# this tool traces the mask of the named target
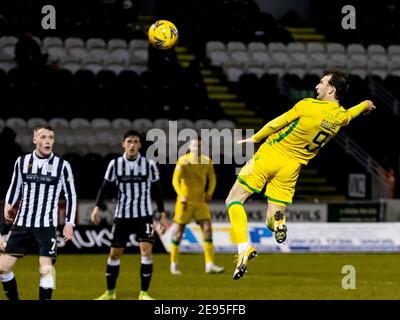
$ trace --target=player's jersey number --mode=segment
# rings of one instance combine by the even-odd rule
[[[323,131],[319,131],[312,141],[312,143],[316,145],[313,149],[313,145],[311,144],[306,145],[305,148],[307,151],[312,152],[322,147],[326,140],[330,135],[327,133]]]

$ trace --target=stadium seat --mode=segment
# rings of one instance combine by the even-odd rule
[[[11,46],[15,46],[18,41],[18,38],[14,36],[4,36],[0,38],[0,47]]]
[[[11,128],[15,131],[21,131],[21,129],[24,133],[27,127],[26,121],[22,118],[16,117],[11,117],[13,118],[8,118],[5,122],[6,126],[10,127]]]
[[[269,74],[272,75],[274,75],[280,78],[281,77],[285,74],[285,69],[284,67],[272,66],[271,67],[265,68],[264,71]]]
[[[89,54],[85,47],[72,47],[67,50],[67,54],[76,58],[79,60],[81,60],[87,56]]]
[[[299,42],[291,42],[287,44],[287,51],[289,54],[292,53],[298,53],[296,52],[304,53],[306,52],[306,48],[303,43]]]
[[[308,54],[320,53],[323,54],[325,53],[325,46],[323,44],[316,42],[309,42],[306,46],[306,50]]]
[[[151,129],[151,128],[155,127],[152,121],[148,119],[142,118],[137,118],[139,119],[135,119],[132,124],[134,129],[140,132],[140,133],[144,133]]]
[[[126,65],[128,61],[124,56],[120,55],[110,54],[108,54],[104,56],[102,60],[104,68],[110,65],[115,65],[124,66]]]
[[[273,53],[280,52],[286,53],[287,51],[287,49],[284,43],[278,42],[272,42],[268,44],[268,49],[269,53]]]
[[[48,123],[51,127],[55,129],[56,133],[61,130],[62,131],[68,131],[70,127],[69,126],[69,121],[64,118],[53,118],[49,120]]]
[[[141,39],[132,39],[129,43],[129,45],[128,50],[131,51],[133,49],[148,49],[149,45],[148,41]]]
[[[0,70],[4,70],[5,72],[9,72],[11,70],[16,67],[16,63],[15,62],[7,61],[0,61]]]
[[[73,130],[85,130],[90,129],[91,126],[90,121],[84,118],[74,118],[70,120],[70,128]]]
[[[65,39],[64,43],[64,47],[68,50],[72,48],[83,48],[85,47],[85,43],[84,43],[83,39],[75,37],[69,37]]]
[[[117,49],[112,50],[110,54],[106,56],[110,56],[117,57],[123,60],[125,65],[129,62],[130,54],[128,50],[126,49],[121,48],[117,48]]]
[[[110,130],[111,128],[111,121],[105,118],[95,118],[90,122],[91,124],[91,128],[95,131]]]
[[[154,128],[158,128],[162,130],[167,131],[169,127],[169,121],[171,120],[163,118],[159,118],[159,119],[154,120],[153,125]]]
[[[271,58],[271,60],[268,67],[270,68],[275,67],[285,68],[288,63],[290,59],[288,54],[284,52],[272,52],[274,53],[270,54]]]
[[[195,121],[195,128],[196,130],[207,129],[211,129],[215,127],[214,123],[211,121],[207,119],[199,119]]]
[[[286,64],[287,67],[290,68],[301,68],[305,69],[306,68],[307,60],[307,56],[305,53],[301,52],[294,52],[290,54],[289,53],[289,58]]]
[[[343,44],[332,42],[333,43],[328,43],[326,46],[326,51],[328,55],[337,54],[335,53],[344,54],[346,53],[346,49]]]
[[[68,70],[74,74],[75,72],[81,68],[81,64],[79,58],[69,55],[65,55],[67,56],[62,57],[59,63],[61,68]]]
[[[251,61],[248,63],[252,65],[262,67],[269,64],[271,60],[271,59],[270,55],[266,52],[260,51],[253,51],[255,52],[251,52],[250,55]]]
[[[265,68],[261,67],[254,66],[254,67],[251,66],[247,68],[247,72],[251,74],[253,74],[257,76],[259,78],[264,74],[265,70]],[[241,73],[239,76],[240,77]]]
[[[103,58],[103,57],[107,55],[107,50],[104,48],[100,48],[96,47],[88,50],[88,56],[90,57],[94,57],[98,59],[100,62]]]
[[[177,120],[177,125],[178,131],[189,128],[190,129],[194,129],[195,127],[195,126],[192,120],[182,118]]]
[[[347,53],[348,55],[361,54],[366,54],[366,51],[364,46],[360,44],[352,43],[347,45]]]
[[[385,69],[387,68],[388,60],[388,56],[385,54],[373,54],[369,56],[368,64],[368,68],[369,70],[380,69]]]
[[[137,48],[130,51],[130,58],[129,62],[132,66],[133,64],[137,65],[147,65],[148,60],[149,58],[149,54],[147,49],[143,49]]]
[[[219,41],[208,41],[206,44],[206,53],[207,55],[212,52],[215,51],[226,51],[226,46],[223,42]]]
[[[369,56],[373,55],[378,54],[386,55],[386,51],[384,47],[382,45],[376,44],[370,44],[367,48],[367,52]]]
[[[86,48],[89,50],[95,48],[101,48],[106,49],[106,43],[103,39],[99,38],[89,38],[86,42]]]
[[[111,126],[112,130],[117,136],[116,138],[114,135],[114,139],[119,139],[116,141],[122,141],[122,137],[125,132],[129,130],[133,130],[133,124],[131,120],[124,118],[117,118],[111,121]]]
[[[222,65],[230,60],[228,53],[221,51],[213,51],[209,53],[209,57],[211,61],[211,65],[216,66],[222,66]]]
[[[48,60],[52,62],[53,61],[59,62],[66,54],[66,50],[62,47],[58,47],[52,46],[53,47],[48,47],[47,50],[48,56],[49,54]]]
[[[56,47],[63,48],[64,46],[63,41],[61,38],[57,37],[45,37],[42,42],[42,49],[46,52],[48,48],[52,47]]]
[[[228,42],[226,47],[227,51],[227,52],[231,52],[242,51],[246,51],[246,46],[243,42],[237,41],[231,41],[229,42]]]
[[[400,55],[400,45],[396,45],[392,44],[394,45],[389,45],[387,51],[388,54],[391,59],[392,56],[399,55]]]
[[[122,39],[113,38],[108,41],[107,46],[108,50],[111,52],[116,49],[127,49],[128,47],[128,45],[126,41]]]
[[[368,62],[367,56],[364,54],[352,54],[348,60],[348,64],[347,62],[348,69],[362,69],[367,67]]]
[[[386,69],[380,69],[374,68],[376,69],[369,70],[369,74],[372,76],[376,76],[383,80],[386,78],[388,73],[387,73]]]
[[[393,55],[395,56],[391,56],[390,60],[388,62],[388,69],[389,73],[392,73],[394,71],[400,70],[400,55]]]
[[[304,68],[293,66],[295,67],[288,67],[287,70],[287,75],[295,76],[299,79],[298,84],[299,88],[301,86],[300,82],[304,77],[306,73],[306,69]]]
[[[227,76],[227,80],[230,82],[236,82],[240,79],[238,78],[246,71],[242,68],[237,66],[229,66],[225,68],[224,69],[225,73]],[[260,68],[259,68],[259,69],[263,70]],[[250,68],[253,69],[255,68]]]
[[[14,36],[3,36],[0,40],[0,47],[4,53],[14,58],[15,54],[15,46],[18,41],[18,38]]]
[[[309,68],[311,69],[307,69],[309,70],[307,71],[309,75],[313,75],[318,76],[318,78],[322,77],[324,73],[325,69],[326,68]],[[318,82],[315,84],[316,85]]]
[[[348,58],[346,54],[337,52],[338,53],[330,53],[328,57],[327,63],[327,67],[329,68],[333,68],[342,69],[342,70],[347,68],[347,62]]]
[[[46,125],[48,123],[46,119],[38,117],[34,117],[36,118],[31,118],[27,120],[26,125],[27,129],[30,131],[31,131],[40,125]]]
[[[349,71],[349,75],[356,76],[357,76],[362,79],[365,79],[367,75],[367,70],[366,70],[363,68],[353,68],[355,69],[350,69]]]
[[[267,51],[267,47],[264,43],[260,42],[250,42],[247,47],[247,49],[249,53],[260,52],[265,52]]]
[[[247,52],[243,51],[233,51],[235,52],[231,52],[229,62],[227,62],[227,64],[236,66],[240,67],[244,67],[245,66],[249,63],[250,59],[250,57]]]
[[[319,52],[314,52],[309,54],[309,57],[307,61],[307,69],[309,70],[319,68],[326,68],[327,56],[325,53]]]

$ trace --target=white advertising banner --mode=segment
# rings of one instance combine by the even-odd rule
[[[328,222],[328,204],[299,203],[289,205],[286,212],[287,221],[294,222]],[[252,202],[248,201],[244,205],[249,222],[264,222],[267,208],[266,202],[260,201],[256,201]],[[209,206],[212,216],[212,221],[217,222],[229,222],[229,219],[225,203],[222,201],[212,201]],[[79,215],[78,218],[78,224],[85,225],[90,225],[90,214],[94,205],[94,201],[80,200],[78,206]],[[115,209],[115,202],[111,201],[106,202],[105,210],[100,212],[100,219],[104,219],[108,223],[112,223]],[[174,213],[175,203],[174,201],[165,201],[165,209],[167,216],[172,218]],[[156,210],[156,205],[153,205],[153,209]]]
[[[288,238],[285,244],[277,244],[271,231],[262,223],[249,223],[248,228],[249,240],[260,253],[263,252],[400,252],[400,223],[300,223],[288,223]],[[233,233],[232,226],[228,223],[213,223],[213,237],[214,247],[216,252],[237,253],[237,247]],[[194,223],[190,223],[186,229],[180,247],[180,251],[191,253],[203,251],[202,247],[203,243],[200,227]],[[164,235],[160,237],[163,244],[167,251],[170,252],[171,239],[174,227],[170,227]]]

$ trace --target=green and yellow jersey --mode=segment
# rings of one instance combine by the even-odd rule
[[[199,202],[204,202],[206,194],[211,197],[216,187],[216,178],[213,164],[211,158],[201,154],[201,158],[188,153],[180,157],[177,162],[173,175],[172,183],[178,197],[182,196],[186,197],[188,203]]]
[[[368,105],[365,101],[349,109],[345,109],[336,102],[318,100],[310,98],[307,98],[300,101],[291,109],[268,123],[252,137],[254,142],[259,142],[264,138],[268,137],[260,149],[263,149],[268,146],[288,156],[297,160],[302,164],[306,164],[318,153],[319,149],[338,133],[341,127],[346,126],[352,119],[356,117],[364,111]]]

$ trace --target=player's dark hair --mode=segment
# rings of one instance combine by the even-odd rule
[[[335,98],[340,101],[343,100],[344,97],[348,91],[350,86],[350,82],[349,78],[347,74],[341,71],[335,70],[327,70],[324,72],[324,76],[329,75],[331,75],[331,79],[327,82],[336,89]]]
[[[42,124],[42,125],[37,126],[33,131],[34,134],[41,129],[44,129],[55,132],[55,131],[50,125],[46,124]]]
[[[142,137],[140,133],[138,131],[134,130],[128,130],[123,136],[123,142],[127,137],[131,136],[135,136],[138,137],[140,142],[142,142]]]

